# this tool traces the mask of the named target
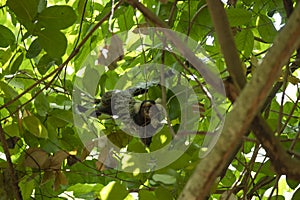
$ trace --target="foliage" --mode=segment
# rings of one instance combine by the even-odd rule
[[[124,31],[134,32],[137,28],[154,26],[149,18],[127,3],[122,1],[54,0],[2,0],[0,16],[0,118],[10,155],[23,199],[61,199],[70,196],[86,199],[134,199],[133,195],[138,195],[139,199],[177,199],[200,159],[199,154],[205,137],[212,130],[209,126],[213,117],[214,107],[209,96],[201,88],[206,87],[205,80],[197,70],[183,57],[179,58],[161,48],[154,49],[148,48],[138,51],[141,44],[137,41],[131,43]],[[148,148],[137,138],[126,134],[112,117],[102,115],[99,119],[92,119],[78,128],[76,111],[78,106],[74,102],[91,109],[95,99],[99,99],[106,92],[116,88],[125,77],[132,81],[122,88],[143,87],[132,80],[138,77],[126,77],[126,73],[135,67],[147,63],[160,63],[180,72],[180,76],[169,79],[171,84],[175,84],[178,91],[171,91],[144,77],[143,84],[150,85],[146,98],[153,99],[162,98],[165,102],[168,121],[152,139],[152,143]],[[242,146],[224,173],[211,189],[211,199],[217,199],[231,195],[230,199],[284,199],[285,195],[292,192],[295,200],[300,198],[299,184],[290,178],[276,174],[264,150],[251,131],[242,142]],[[247,79],[250,79],[278,32],[278,26],[284,26],[287,19],[283,1],[242,0],[233,5],[224,5]],[[151,153],[167,145],[178,131],[178,127],[183,123],[180,96],[174,96],[184,85],[180,79],[184,77],[188,77],[188,83],[194,89],[197,99],[196,109],[200,110],[199,126],[191,144],[181,156],[170,164],[160,169],[141,173],[137,170],[132,173],[106,167],[103,160],[118,162],[119,151],[110,157],[103,157],[111,154],[109,148],[104,147],[94,155],[96,143],[101,141],[92,140],[91,130],[100,130],[110,141],[123,150],[138,153]],[[188,36],[197,42],[219,71],[223,80],[228,79],[228,73],[205,1],[169,1],[145,0],[140,2],[172,29]],[[263,116],[280,140],[286,151],[298,159],[300,154],[299,129],[299,73],[297,61],[298,57],[295,53],[290,60],[291,64],[283,68],[281,79],[277,82],[282,84],[269,101],[263,111]],[[1,199],[14,199],[11,195],[13,181],[9,175],[9,166],[4,148],[1,148],[0,170],[0,189]],[[219,104],[224,115],[230,111],[232,104],[229,99],[219,99]],[[101,54],[93,54],[96,46],[102,46]],[[90,140],[89,146],[82,140],[82,133]],[[121,5],[112,12],[114,2]],[[140,95],[135,100],[143,100],[146,96]],[[82,66],[92,66],[86,70],[82,72]],[[128,44],[123,44],[124,38],[128,39]],[[90,78],[80,78],[81,73]],[[86,61],[87,56],[93,60]],[[94,66],[95,59],[99,63]]]

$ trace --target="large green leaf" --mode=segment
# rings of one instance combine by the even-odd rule
[[[251,20],[251,14],[248,10],[240,8],[233,8],[226,10],[228,18],[229,21],[231,26],[237,26],[244,25],[250,22]]]
[[[48,132],[46,128],[41,122],[38,118],[32,115],[33,116],[28,116],[24,118],[23,119],[23,125],[27,131],[28,130],[31,133],[37,137],[42,138],[48,138]]]
[[[254,38],[253,34],[251,30],[243,30],[237,34],[235,38],[236,44],[239,51],[244,53],[244,57],[248,57],[250,56],[253,49],[254,43]]]
[[[12,31],[6,27],[2,25],[0,25],[0,47],[5,47],[3,48],[10,46],[8,45],[12,45],[15,41],[15,37]]]
[[[48,54],[50,57],[55,58],[59,58],[64,55],[67,47],[67,40],[64,34],[61,32],[57,30],[47,29],[45,29],[38,34],[39,38],[39,42],[40,44]]]
[[[275,35],[276,37],[277,31],[274,26],[272,22],[268,17],[264,15],[260,15],[258,22],[258,31],[262,38],[265,42],[269,42],[269,43],[273,42]]]
[[[59,29],[64,29],[72,25],[76,20],[77,16],[72,7],[63,5],[64,6],[60,6],[56,5],[57,6],[52,6],[47,8],[42,11],[38,17],[38,20],[41,25],[49,29],[56,29],[61,30]]]
[[[27,27],[28,28],[32,26],[33,26],[36,15],[37,15],[39,0],[7,0],[7,5],[15,14],[21,23]]]

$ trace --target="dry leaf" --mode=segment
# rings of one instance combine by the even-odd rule
[[[67,179],[65,175],[65,174],[60,171],[56,171],[55,174],[55,179],[54,183],[53,188],[55,191],[59,189],[60,185],[67,185],[68,183]]]
[[[51,159],[51,161],[50,168],[56,170],[60,169],[63,162],[69,155],[67,152],[61,150],[57,152],[56,152],[54,156]]]
[[[24,166],[32,168],[41,169],[48,169],[50,166],[50,158],[47,152],[44,151],[40,149],[36,148],[30,148],[26,150],[26,154],[25,159],[23,163]]]

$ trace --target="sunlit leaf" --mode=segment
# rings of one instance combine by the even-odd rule
[[[118,182],[114,181],[111,182],[103,188],[100,192],[101,199],[106,200],[123,200],[128,194],[128,192],[124,186]]]
[[[101,190],[104,186],[100,184],[87,184],[80,183],[73,185],[68,188],[67,191],[74,191],[74,193],[73,194],[78,197],[81,195],[86,194],[92,192],[96,192]]]
[[[48,132],[46,128],[41,122],[38,118],[32,115],[33,116],[28,116],[24,118],[23,119],[23,125],[26,129],[27,130],[31,133],[37,137],[42,138],[47,138],[48,136]]]
[[[176,183],[176,177],[166,174],[154,174],[152,177],[154,181],[159,182],[161,182],[168,185]]]

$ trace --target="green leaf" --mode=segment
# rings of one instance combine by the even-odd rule
[[[10,45],[14,44],[15,40],[15,36],[11,30],[6,27],[2,25],[0,25],[0,47],[6,48],[7,47]]]
[[[300,198],[300,189],[299,187],[293,195],[292,200],[299,200]]]
[[[42,138],[48,138],[48,132],[44,125],[41,122],[37,117],[33,116],[28,116],[24,118],[22,122],[23,122],[23,124],[24,128],[37,137]]]
[[[272,198],[268,198],[271,200],[283,200],[287,199],[283,196],[281,195],[277,195],[275,196],[270,197]]]
[[[9,135],[11,137],[15,136],[19,136],[19,128],[17,123],[13,123],[9,125],[4,127],[3,130],[4,128],[5,133]]]
[[[76,20],[77,16],[72,7],[64,5],[60,6],[56,5],[47,8],[42,11],[38,17],[38,20],[40,24],[48,29],[55,29],[59,30],[64,29],[72,25]]]
[[[152,191],[144,190],[140,190],[138,194],[139,196],[139,200],[153,200],[157,199],[154,192]]]
[[[202,38],[208,34],[213,28],[211,17],[210,15],[207,7],[202,8],[204,9],[199,9],[199,13],[198,11],[196,15],[195,13],[195,21],[192,25],[193,25],[191,30],[190,31],[190,35],[193,39],[197,39]],[[191,24],[190,25],[189,20],[185,17],[190,15],[189,12],[185,11],[184,10],[181,14],[180,20],[176,29],[177,29],[177,31],[185,33],[187,30],[187,26],[188,28]]]
[[[30,176],[27,176],[23,177],[21,181],[19,183],[20,188],[22,196],[22,198],[26,199],[30,199],[33,191],[35,187],[35,180],[29,177]]]
[[[168,126],[164,126],[159,132],[154,135],[152,139],[152,144],[151,142],[150,147],[151,151],[155,151],[162,148],[166,145],[169,144],[172,139],[172,137],[170,133],[169,127]]]
[[[251,20],[251,12],[250,12],[247,10],[240,8],[233,8],[226,10],[226,11],[230,25],[233,26],[239,26],[248,24]]]
[[[74,185],[73,185],[68,188],[67,191],[73,191],[74,196],[79,197],[81,195],[87,194],[88,193],[100,191],[103,187],[103,185],[99,184],[90,184],[84,183],[86,184],[79,183]]]
[[[169,200],[173,200],[172,193],[170,191],[163,187],[158,187],[155,191],[155,192],[157,199]]]
[[[120,31],[123,31],[130,30],[134,24],[133,15],[134,17],[134,9],[132,7],[128,7],[125,9],[126,8],[122,8],[124,9],[124,13],[123,14],[119,16],[118,20],[119,28],[120,26]]]
[[[180,117],[181,114],[180,105],[179,101],[177,97],[173,92],[174,91],[168,90],[167,94],[167,98],[169,102],[167,106],[168,106],[168,111],[170,120],[173,120],[179,117]]]
[[[287,180],[286,180],[289,187],[293,189],[297,189],[296,188],[299,184],[299,182],[292,179],[289,179],[287,176]]]
[[[236,180],[236,178],[234,174],[231,170],[227,170],[226,173],[226,174],[222,180],[221,181],[224,185],[225,186],[229,186],[233,185]]]
[[[26,54],[26,58],[34,58],[41,52],[42,48],[39,43],[38,39],[35,39],[30,45],[28,50]]]
[[[119,79],[119,75],[114,71],[109,71],[105,74],[107,74],[106,84],[106,88],[109,90],[110,90],[114,89],[115,85]]]
[[[19,68],[23,61],[24,55],[22,52],[14,61],[11,66],[10,69],[10,73],[13,74],[18,71]]]
[[[262,38],[265,42],[269,42],[269,43],[273,42],[275,35],[276,37],[277,31],[274,26],[272,22],[268,17],[264,15],[260,15],[259,17],[258,24],[258,31]]]
[[[0,84],[1,92],[3,92],[5,96],[3,97],[9,98],[13,98],[19,94],[9,85],[8,84],[8,83],[1,81],[0,80]]]
[[[97,84],[100,78],[100,76],[97,70],[92,68],[88,65],[85,70],[85,73],[83,79],[83,85],[88,93],[92,95],[95,95],[97,93],[98,85],[99,84]]]
[[[38,8],[39,0],[8,0],[7,2],[7,6],[13,11],[19,20],[27,29],[32,27],[34,24],[35,16],[36,18]]]
[[[10,58],[12,53],[11,54],[11,49],[8,49],[5,51],[1,49],[0,50],[0,63],[3,65],[8,62]]]
[[[238,33],[235,37],[236,44],[239,51],[244,53],[244,57],[248,57],[250,56],[254,46],[254,38],[253,34],[251,30],[242,30],[242,31]]]
[[[69,110],[54,109],[50,114],[49,112],[49,114],[54,116],[59,119],[64,120],[66,122],[73,124],[73,113]]]
[[[55,65],[55,60],[52,58],[47,54],[46,54],[42,56],[39,61],[37,65],[38,70],[41,75],[43,75],[49,70],[51,66]]]
[[[107,185],[100,191],[100,195],[102,200],[123,200],[128,194],[128,192],[125,187],[118,182],[112,181]]]
[[[152,177],[154,181],[159,182],[161,182],[168,185],[175,184],[176,182],[176,177],[166,174],[154,174]]]
[[[61,32],[57,30],[44,29],[43,31],[42,31],[38,34],[39,38],[38,37],[39,41],[40,45],[41,45],[51,58],[59,58],[64,55],[67,47],[67,40],[64,34]]]
[[[47,114],[50,107],[49,104],[47,97],[42,93],[41,93],[35,98],[34,103],[34,104],[38,114],[41,116],[46,116],[46,114]]]

